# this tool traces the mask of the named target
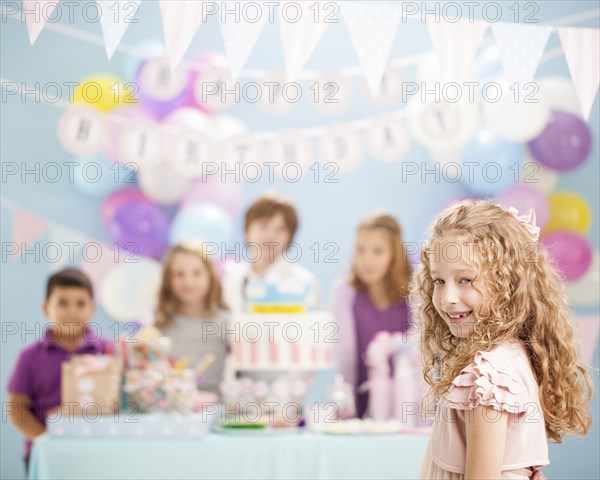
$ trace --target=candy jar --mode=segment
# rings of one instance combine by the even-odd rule
[[[352,387],[349,383],[345,382],[341,374],[336,374],[332,383],[327,390],[326,397],[326,404],[330,404],[334,406],[335,410],[335,418],[339,420],[344,420],[356,417],[356,410],[354,394]]]

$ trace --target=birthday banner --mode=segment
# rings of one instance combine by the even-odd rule
[[[159,0],[159,5],[169,66],[173,71],[181,62],[192,41],[203,24],[213,17],[219,21],[227,54],[227,73],[233,82],[242,75],[242,70],[264,26],[278,20],[285,65],[285,78],[289,83],[300,77],[305,64],[322,39],[328,27],[343,18],[370,92],[376,99],[396,34],[401,35],[406,19],[419,20],[426,25],[445,80],[463,81],[468,78],[469,70],[488,25],[492,27],[493,35],[500,50],[505,74],[510,81],[524,82],[532,79],[551,32],[556,31],[559,35],[585,119],[589,116],[598,89],[600,58],[598,29],[542,25],[526,16],[511,19],[483,14],[484,20],[475,20],[471,12],[456,11],[438,3],[430,13],[411,10],[413,2],[296,2],[290,1],[266,2]],[[112,57],[141,2],[120,0],[109,3],[97,0],[97,12],[108,58]],[[62,8],[58,0],[23,0],[21,12],[15,9],[14,5],[3,7],[3,14],[9,18],[17,16],[26,24],[32,46],[48,22]]]

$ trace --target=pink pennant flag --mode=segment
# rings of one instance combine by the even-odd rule
[[[58,0],[23,0],[22,4],[25,15],[26,22],[30,44],[33,45],[38,37],[49,18],[51,17],[58,2]]]
[[[314,9],[321,7],[319,3],[307,2],[293,2],[283,1],[279,6],[279,21],[286,71],[287,82],[294,82],[310,56],[320,41],[330,23],[326,15]],[[286,13],[288,4],[293,4],[298,13],[292,18]]]
[[[592,364],[597,346],[600,329],[600,316],[596,315],[590,315],[588,316],[581,316],[577,317],[578,331],[580,339],[581,357],[586,364],[590,365]]]
[[[581,107],[584,118],[588,120],[600,83],[600,30],[591,28],[580,28],[558,27],[558,32],[569,69]]]
[[[28,247],[43,234],[47,231],[48,223],[45,219],[38,217],[24,210],[18,208],[14,210],[14,218],[12,234],[12,242],[16,243],[17,249],[10,258],[14,261],[17,257],[16,253],[21,253],[23,249]]]
[[[171,68],[174,69],[178,66],[201,24],[204,21],[207,9],[212,2],[181,0],[160,0],[160,8],[167,51]]]
[[[481,21],[471,21],[464,19],[457,22],[449,22],[445,20],[427,17],[427,25],[433,46],[440,64],[443,80],[461,82],[465,80],[487,28],[487,22]]]

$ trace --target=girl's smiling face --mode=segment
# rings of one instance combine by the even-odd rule
[[[441,241],[430,257],[430,263],[431,277],[434,285],[433,296],[433,303],[438,313],[445,321],[453,335],[457,337],[469,337],[486,300],[485,291],[479,280],[475,280],[478,274],[478,270],[473,264],[466,261],[466,250],[457,242]]]
[[[185,305],[195,305],[202,304],[210,288],[210,273],[200,257],[194,254],[181,252],[174,255],[170,266],[171,282],[171,287],[174,295],[178,301]]]

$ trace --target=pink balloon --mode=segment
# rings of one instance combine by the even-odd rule
[[[117,150],[119,134],[125,126],[122,122],[118,122],[116,118],[113,121],[112,117],[122,118],[127,122],[141,120],[154,121],[155,117],[151,113],[147,111],[139,104],[133,104],[120,107],[110,112],[108,124],[108,141],[106,141],[101,154],[111,161],[120,162],[121,160]]]
[[[535,209],[537,226],[541,227],[545,226],[549,218],[549,204],[547,199],[544,194],[533,186],[525,185],[515,185],[515,186],[503,192],[496,197],[496,203],[504,208],[515,207],[521,215],[530,209]]]
[[[105,200],[102,206],[102,220],[105,225],[109,225],[112,220],[117,209],[126,202],[143,202],[153,204],[152,200],[147,197],[143,192],[136,188],[130,187],[116,190],[109,195]]]
[[[243,191],[239,183],[231,182],[221,182],[219,176],[209,176],[208,178],[197,180],[190,188],[181,201],[179,206],[180,210],[193,203],[212,202],[222,207],[235,217],[240,213],[243,199]]]
[[[190,92],[184,106],[191,107],[202,110],[204,112],[210,114],[215,112],[203,104],[194,96],[194,87],[198,77],[202,75],[202,65],[207,68],[212,67],[223,68],[228,69],[227,64],[228,65],[226,57],[221,53],[215,52],[206,52],[196,56],[193,60],[193,62],[200,64],[200,69],[194,68],[191,72],[192,75]]]
[[[592,262],[592,249],[586,238],[576,233],[568,231],[557,231],[546,236],[542,239],[542,243],[546,248],[550,257],[561,272],[567,281],[573,281],[583,276],[589,268]]]

